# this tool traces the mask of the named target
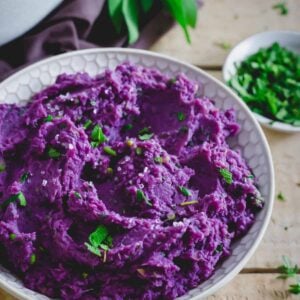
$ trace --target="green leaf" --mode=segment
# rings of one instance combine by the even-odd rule
[[[233,181],[232,173],[227,169],[225,168],[220,168],[219,171],[220,174],[223,178],[227,184],[231,184]]]
[[[279,192],[277,195],[277,199],[280,201],[284,202],[285,200],[285,198],[283,194],[281,193],[283,192]]]
[[[90,244],[96,247],[99,247],[101,243],[105,240],[108,235],[108,231],[106,227],[102,225],[99,225],[96,229],[96,230],[92,232],[89,236],[89,238]]]
[[[279,3],[273,6],[273,10],[274,9],[278,10],[280,15],[286,15],[288,14],[288,10],[287,6],[285,2],[279,2]]]
[[[98,145],[103,143],[107,141],[107,137],[105,136],[101,127],[97,124],[93,129],[91,133],[92,144],[91,142],[92,147],[96,148]]]
[[[28,204],[27,203],[26,199],[23,193],[21,192],[20,192],[16,194],[11,196],[1,204],[1,208],[4,209],[10,204],[16,201],[17,200],[19,200],[19,205],[23,207],[24,207]]]
[[[16,234],[12,233],[9,235],[10,240],[14,240],[16,238]]]
[[[139,139],[143,141],[148,140],[152,138],[154,134],[152,133],[150,133],[150,129],[147,127],[143,128],[143,129],[139,131],[139,136],[138,134]]]
[[[116,151],[111,148],[112,147],[107,146],[106,145],[103,149],[105,153],[112,156],[116,156],[117,155]]]
[[[84,243],[85,247],[86,246],[88,250],[89,251],[97,256],[101,257],[101,255],[100,250],[96,247],[93,246],[88,243]]]
[[[53,116],[51,115],[49,115],[42,120],[45,122],[51,122],[53,120]]]
[[[186,118],[185,114],[182,112],[178,112],[177,115],[177,119],[181,122],[185,120]]]
[[[179,189],[182,194],[187,197],[191,196],[191,192],[186,188],[182,186],[179,186]]]
[[[163,158],[159,156],[158,156],[154,158],[155,163],[160,164],[164,163],[163,162]]]
[[[146,13],[150,10],[153,5],[154,0],[140,0],[141,6],[144,12]]]
[[[33,253],[30,257],[30,263],[31,265],[35,264],[36,260],[36,255],[34,254]]]
[[[84,124],[84,126],[83,124],[84,129],[88,129],[92,123],[92,121],[91,120],[87,120]]]
[[[5,171],[6,167],[4,163],[0,163],[0,173]]]
[[[295,283],[297,284],[293,284],[289,285],[289,292],[293,294],[297,294],[296,295],[300,294],[300,283]]]
[[[197,23],[197,9],[198,11],[197,2],[194,0],[185,0],[183,5],[185,13],[185,17],[187,21],[187,24],[193,28],[195,28],[195,27]]]
[[[109,15],[118,34],[119,32],[120,34],[122,27],[122,26],[124,19],[122,13],[122,0],[108,0],[108,9]]]
[[[50,147],[52,148],[49,148],[48,152],[48,156],[55,159],[60,157],[61,155],[59,151],[54,148]]]
[[[20,182],[22,183],[26,182],[30,175],[30,173],[29,172],[25,172],[25,174],[24,172],[20,178]]]
[[[151,203],[142,190],[138,189],[136,193],[137,200],[140,201],[145,201],[146,204],[150,206],[152,206],[152,204]]]
[[[297,274],[299,270],[298,266],[296,265],[293,267],[290,260],[287,256],[284,256],[282,257],[283,261],[283,265],[279,266],[278,269],[281,274],[277,277],[281,279],[286,279],[291,277],[295,277]]]
[[[139,37],[138,20],[138,7],[137,0],[123,0],[122,3],[122,11],[125,21],[128,31],[128,40],[129,44],[133,44],[138,38]]]
[[[197,5],[196,0],[164,0],[164,2],[167,8],[170,12],[171,14],[178,23],[182,28],[184,32],[186,39],[189,43],[191,43],[190,36],[188,30],[188,26],[195,27],[197,19]]]

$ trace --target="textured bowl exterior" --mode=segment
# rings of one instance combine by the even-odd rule
[[[241,127],[241,131],[238,136],[230,140],[231,146],[242,154],[258,179],[259,188],[266,202],[264,208],[256,217],[256,221],[247,234],[241,239],[232,245],[232,255],[219,266],[213,276],[203,283],[180,298],[180,300],[203,299],[217,290],[232,279],[242,268],[253,254],[263,236],[271,216],[274,194],[274,173],[270,151],[265,137],[259,125],[243,102],[225,85],[200,69],[163,55],[141,50],[110,48],[104,49],[93,49],[76,51],[60,55],[41,61],[26,68],[13,75],[0,84],[0,103],[18,103],[23,106],[28,102],[33,94],[54,82],[57,75],[64,73],[87,72],[92,76],[108,68],[112,68],[125,61],[129,61],[147,67],[155,68],[168,75],[173,76],[181,72],[186,74],[189,78],[199,83],[200,93],[215,100],[217,106],[222,109],[227,109],[233,107],[236,111],[237,120]],[[0,287],[6,290],[20,299],[33,300],[50,299],[24,287],[21,281],[0,265]]]
[[[266,31],[251,36],[237,44],[230,52],[227,57],[223,67],[223,78],[226,83],[230,78],[236,71],[236,64],[240,63],[244,60],[250,55],[256,53],[259,49],[263,47],[267,47],[271,46],[274,42],[278,42],[280,45],[285,47],[291,51],[300,54],[300,32],[288,31]],[[300,126],[293,126],[293,125],[277,121],[273,121],[265,116],[260,115],[256,113],[253,113],[260,124],[264,125],[263,126],[277,131],[289,133],[300,132]]]

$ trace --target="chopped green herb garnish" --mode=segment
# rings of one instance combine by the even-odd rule
[[[176,83],[177,79],[176,77],[169,79],[168,82],[170,84],[172,84]]]
[[[155,157],[154,160],[157,164],[162,164],[163,162],[163,158],[159,156],[157,157]]]
[[[271,126],[274,121],[278,121],[290,124],[294,126],[300,126],[300,62],[300,55],[293,52],[281,46],[277,43],[273,43],[270,47],[261,49],[248,57],[237,66],[235,74],[228,80],[228,85],[235,90],[248,105],[252,111],[271,119]]]
[[[298,266],[296,265],[292,266],[290,259],[286,256],[284,256],[282,257],[283,261],[283,265],[279,266],[278,269],[281,274],[278,278],[285,279],[296,276],[299,270]]]
[[[51,115],[49,115],[42,120],[45,122],[49,122],[53,121],[53,116]]]
[[[142,148],[138,147],[135,149],[135,151],[137,155],[141,155],[142,153]]]
[[[247,176],[249,179],[254,179],[254,175],[251,174]]]
[[[16,234],[12,233],[9,235],[10,240],[14,240],[16,238]]]
[[[25,207],[27,204],[27,202],[23,193],[21,192],[19,192],[18,195],[19,202],[20,206]]]
[[[24,172],[20,178],[20,182],[22,183],[26,182],[30,175],[30,173],[29,172],[25,172],[25,174]]]
[[[279,192],[277,195],[277,200],[284,202],[286,200],[283,194],[281,193],[283,192]]]
[[[191,196],[191,192],[186,188],[182,186],[179,186],[179,189],[182,194],[187,197]]]
[[[81,197],[80,193],[76,191],[75,190],[74,194],[79,200]]]
[[[219,171],[220,174],[223,178],[227,184],[231,184],[233,181],[232,173],[227,169],[225,168],[220,168]]]
[[[36,255],[34,254],[33,253],[30,257],[30,263],[31,265],[35,263],[36,261]]]
[[[125,124],[122,128],[123,131],[127,131],[132,130],[133,126],[132,124]]]
[[[228,50],[232,48],[232,45],[227,42],[218,42],[214,44],[216,45],[224,50]]]
[[[152,206],[152,204],[151,203],[142,190],[138,189],[136,193],[137,200],[140,201],[145,201],[146,204],[150,206]]]
[[[116,151],[111,148],[112,147],[107,146],[106,145],[103,149],[105,153],[112,156],[116,156],[117,155]]]
[[[5,201],[1,204],[1,208],[3,209],[5,208],[11,203],[15,202],[15,201],[19,200],[19,205],[23,207],[25,207],[27,204],[24,194],[21,192],[20,192],[16,194],[11,196]]]
[[[51,147],[48,151],[49,158],[50,157],[55,159],[60,157],[61,155],[61,153],[57,150],[56,149]]]
[[[92,232],[89,236],[89,243],[85,243],[85,245],[89,251],[98,256],[101,256],[101,253],[99,247],[107,252],[111,246],[112,248],[112,237],[110,236],[106,227],[102,225],[99,225],[96,229],[96,230]]]
[[[86,121],[83,126],[85,130],[86,129],[87,129],[91,126],[92,122],[90,119]]]
[[[186,118],[185,114],[182,112],[178,112],[177,114],[177,118],[180,122],[185,120]]]
[[[279,14],[282,15],[286,15],[288,14],[288,10],[286,2],[282,1],[283,2],[280,2],[274,5],[273,8],[273,9],[278,10]]]
[[[83,272],[82,275],[82,276],[85,280],[88,276],[88,273],[87,272]]]
[[[149,128],[147,127],[143,128],[143,129],[139,131],[139,136],[138,134],[139,139],[143,141],[148,140],[152,138],[154,134],[150,132]]]
[[[95,125],[95,126],[92,131],[91,134],[92,143],[91,144],[93,148],[95,148],[100,144],[105,143],[103,142],[107,141],[107,137],[104,134],[102,129],[99,125]]]
[[[300,283],[298,282],[299,283],[289,285],[289,292],[293,294],[297,294],[296,295],[300,294]]]
[[[101,254],[99,248],[93,246],[88,243],[84,243],[85,247],[86,246],[88,250],[89,251],[94,254],[100,257],[101,257]]]
[[[6,167],[4,163],[0,163],[0,173],[5,171]]]

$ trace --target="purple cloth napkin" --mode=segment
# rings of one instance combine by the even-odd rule
[[[5,45],[0,48],[0,81],[21,68],[31,63],[50,56],[61,53],[74,50],[96,47],[128,47],[126,31],[119,34],[116,33],[107,12],[107,4],[105,0],[67,0],[45,19],[33,29],[21,37]],[[157,2],[152,9],[149,15],[141,20],[140,33],[140,39],[130,47],[138,48],[147,48],[160,36],[172,26],[173,22],[168,13],[163,11]]]

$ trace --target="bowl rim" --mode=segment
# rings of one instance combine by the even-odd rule
[[[294,35],[300,39],[300,32],[295,31],[291,30],[268,30],[266,31],[262,31],[250,36],[244,39],[239,42],[231,49],[226,58],[222,68],[222,75],[225,85],[227,81],[229,76],[229,70],[228,72],[229,65],[229,61],[234,51],[239,48],[244,44],[252,40],[262,36],[275,35]],[[292,133],[300,132],[300,126],[296,126],[286,123],[271,119],[263,115],[257,114],[259,113],[252,112],[250,108],[249,109],[254,115],[260,124],[267,128],[281,132]],[[237,96],[240,98],[242,97]]]
[[[195,300],[202,299],[212,294],[221,288],[235,277],[241,270],[253,255],[264,235],[271,218],[274,203],[275,187],[275,177],[271,151],[264,132],[248,107],[231,89],[222,82],[200,68],[170,56],[146,50],[127,48],[109,48],[95,48],[72,51],[54,56],[49,58],[43,59],[28,66],[15,73],[0,83],[0,89],[19,76],[20,76],[43,64],[66,58],[73,55],[108,53],[129,54],[133,55],[136,54],[143,55],[154,58],[159,58],[171,63],[176,63],[199,74],[207,78],[215,84],[222,87],[236,101],[240,104],[248,118],[250,118],[261,139],[263,147],[266,153],[266,161],[270,174],[269,183],[270,181],[270,193],[267,200],[269,204],[256,238],[249,248],[245,256],[238,261],[229,271],[229,272],[213,285],[205,290],[200,294],[194,296],[190,299]],[[13,287],[7,282],[3,281],[0,277],[0,287],[19,299],[29,300],[33,299],[29,296],[24,296],[24,293]]]

